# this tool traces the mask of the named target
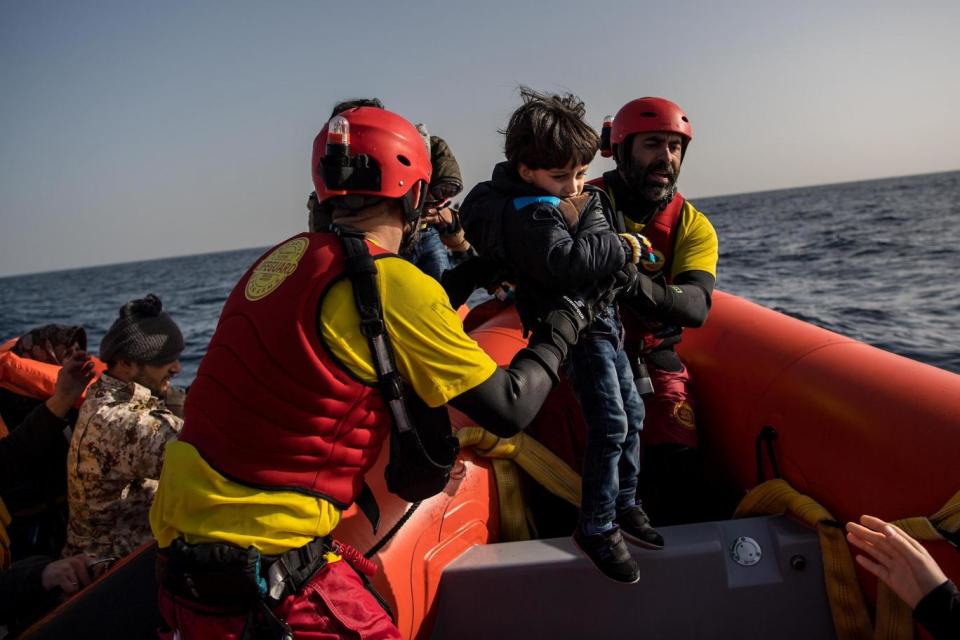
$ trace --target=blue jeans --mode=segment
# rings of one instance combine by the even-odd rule
[[[431,226],[419,230],[419,236],[417,242],[413,244],[404,257],[417,266],[423,272],[439,281],[443,271],[450,268],[448,253],[440,238],[437,229]]]
[[[606,308],[583,334],[571,353],[571,381],[582,408],[587,424],[586,445],[582,475],[582,491],[580,525],[583,529],[601,530],[612,525],[617,510],[635,506],[639,470],[640,434],[645,413],[642,400],[635,386],[631,366],[622,343],[622,328],[615,308],[611,305]]]

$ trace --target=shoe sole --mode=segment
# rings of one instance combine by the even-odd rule
[[[640,579],[639,573],[635,579],[628,581],[620,580],[609,575],[602,571],[593,561],[589,554],[579,543],[576,538],[572,538],[576,546],[599,572],[602,576],[611,581],[618,584],[634,584],[638,583]]]
[[[636,546],[650,550],[662,550],[665,545],[656,545],[643,540],[628,533],[621,527],[621,532],[622,536]]]

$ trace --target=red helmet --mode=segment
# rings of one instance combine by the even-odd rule
[[[425,197],[431,174],[431,161],[429,152],[420,133],[409,121],[388,110],[370,107],[359,107],[342,112],[326,123],[314,141],[312,160],[312,176],[319,203],[342,196],[369,196],[375,198],[403,198],[410,208],[404,207],[408,217],[416,217]],[[417,182],[423,182],[420,203],[412,203],[406,197]]]
[[[666,99],[657,97],[645,97],[628,102],[617,113],[612,122],[610,144],[613,150],[630,136],[637,133],[656,132],[668,132],[682,135],[684,151],[692,136],[692,128],[688,117],[678,105]]]

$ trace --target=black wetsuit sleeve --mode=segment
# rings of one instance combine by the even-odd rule
[[[62,431],[69,423],[53,414],[43,402],[28,414],[21,424],[15,427],[7,437],[0,439],[0,491],[4,491],[17,484],[22,482],[25,475],[35,474],[38,468],[47,468],[44,461],[54,459],[64,459],[68,445]]]
[[[565,354],[560,352],[552,344],[532,344],[515,355],[508,368],[499,368],[485,381],[450,400],[449,404],[496,435],[506,437],[514,435],[526,427],[537,414],[558,379],[556,373]]]
[[[926,595],[917,605],[914,611],[914,619],[926,629],[937,640],[955,639],[960,638],[960,592],[955,584],[948,580]]]
[[[44,599],[56,595],[45,592],[42,586],[42,571],[52,561],[51,557],[33,556],[14,563],[6,571],[0,571],[0,625],[11,623],[19,615],[34,610]]]
[[[710,310],[712,293],[715,285],[715,276],[704,271],[688,271],[677,275],[672,285],[652,280],[641,274],[642,282],[637,295],[623,301],[648,318],[668,324],[673,324],[685,327],[699,327],[703,325]]]

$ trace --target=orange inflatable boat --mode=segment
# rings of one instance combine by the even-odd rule
[[[530,490],[535,479],[569,503],[578,497],[575,471],[526,436],[503,441],[483,432],[461,415],[453,415],[465,449],[445,492],[415,506],[385,492],[381,460],[368,478],[382,510],[381,528],[375,535],[364,517],[351,508],[335,536],[372,555],[380,569],[372,581],[394,611],[399,629],[406,638],[552,637],[569,638],[620,636],[720,638],[872,637],[875,626],[887,637],[913,637],[913,623],[894,599],[851,562],[840,526],[866,512],[900,523],[921,538],[952,580],[960,581],[960,554],[955,546],[960,519],[960,376],[903,358],[764,308],[732,295],[716,292],[707,326],[686,332],[680,350],[694,376],[698,416],[710,483],[730,487],[741,501],[736,518],[662,528],[667,546],[661,551],[633,550],[643,575],[638,585],[619,585],[603,578],[566,538],[522,540],[535,529],[528,516],[536,508],[558,509],[565,502],[539,504]],[[150,549],[128,560],[33,628],[26,637],[57,637],[57,631],[91,628],[90,636],[132,637],[155,620],[155,610],[118,614],[110,593],[143,594],[142,602],[149,602]],[[498,363],[506,364],[524,343],[513,308],[493,302],[474,309],[464,320],[469,332]],[[574,448],[584,426],[578,410],[562,386],[555,391],[536,420],[535,430],[566,434]],[[774,467],[781,477],[756,486]]]

